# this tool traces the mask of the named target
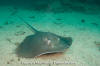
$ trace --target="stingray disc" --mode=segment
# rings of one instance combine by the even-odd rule
[[[39,56],[43,54],[50,53],[59,52],[63,52],[68,48],[69,48],[72,43],[72,38],[70,37],[62,37],[52,33],[48,32],[39,32],[34,35],[31,35],[25,38],[23,42],[17,47],[16,52],[18,56],[23,57],[29,57],[27,58]]]
[[[31,31],[35,33],[34,35],[27,36],[22,43],[18,46],[16,50],[16,54],[20,57],[24,57],[29,58],[38,56],[48,53],[63,52],[68,48],[71,46],[72,42],[72,38],[70,37],[62,37],[52,33],[48,32],[42,32],[37,30],[30,25],[24,20],[22,18],[18,16],[16,17],[18,17],[22,20],[23,20],[23,21],[31,30]]]

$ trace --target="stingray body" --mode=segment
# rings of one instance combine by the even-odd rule
[[[30,58],[42,55],[48,53],[63,52],[68,48],[71,46],[72,42],[72,38],[70,37],[65,37],[59,36],[53,33],[47,32],[38,31],[27,23],[25,21],[25,25],[26,24],[31,28],[34,33],[35,31],[35,34],[27,36],[22,43],[18,46],[16,50],[16,54],[20,57],[23,57]]]

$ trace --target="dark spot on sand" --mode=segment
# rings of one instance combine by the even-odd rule
[[[91,23],[92,25],[96,26],[100,25],[96,23]]]
[[[12,62],[15,60],[13,59],[9,60]]]
[[[12,43],[12,42],[10,38],[5,39],[10,43]]]
[[[11,21],[7,21],[3,24],[6,25],[13,24],[15,22]]]
[[[20,58],[18,58],[18,61],[20,61]]]
[[[95,44],[100,46],[100,42],[98,41],[94,41]]]
[[[15,10],[19,9],[17,7],[13,7],[14,11]]]
[[[35,17],[36,16],[31,16],[28,18],[34,19]]]
[[[7,63],[8,64],[10,64],[9,60]]]
[[[18,11],[16,10],[12,12],[11,15],[11,16],[15,15]]]
[[[51,64],[47,65],[50,66],[51,66]]]
[[[7,20],[4,24],[4,25],[8,25],[9,23]]]
[[[0,29],[4,27],[0,26]]]
[[[100,41],[94,41],[94,45],[95,43],[100,52]]]
[[[54,24],[59,25],[63,24],[60,22],[54,22]]]
[[[61,18],[57,18],[56,20],[63,20]]]
[[[81,22],[84,23],[85,23],[85,19],[82,19]]]
[[[21,31],[17,32],[14,34],[17,36],[23,35],[27,32]]]
[[[15,26],[18,27],[18,28],[22,26],[20,25]]]

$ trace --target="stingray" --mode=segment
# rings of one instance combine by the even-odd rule
[[[26,37],[16,49],[16,53],[18,57],[32,58],[45,54],[50,53],[65,52],[67,48],[69,48],[72,44],[72,38],[70,37],[63,37],[50,32],[45,32],[36,30],[35,28],[30,25],[25,21],[23,22],[30,28],[33,33],[33,34]]]

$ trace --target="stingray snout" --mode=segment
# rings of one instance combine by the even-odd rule
[[[72,44],[72,40],[73,42],[72,37],[63,37],[61,38],[62,42],[65,42],[63,43],[62,43],[64,47],[69,48]]]

